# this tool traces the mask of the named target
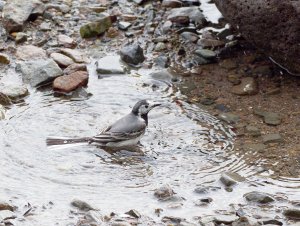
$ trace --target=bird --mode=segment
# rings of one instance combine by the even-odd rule
[[[161,103],[157,103],[146,100],[140,100],[135,104],[130,113],[124,116],[103,130],[98,134],[94,136],[90,137],[76,138],[61,138],[50,137],[46,139],[47,146],[60,145],[81,143],[94,144],[101,147],[113,148],[117,148],[128,147],[136,146],[145,133],[146,129],[148,125],[148,114],[152,109],[156,107],[161,106]]]

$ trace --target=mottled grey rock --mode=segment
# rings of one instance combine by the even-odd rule
[[[164,55],[161,55],[157,57],[154,59],[155,66],[156,65],[163,68],[167,68],[170,64],[170,58]]]
[[[129,22],[124,21],[120,21],[118,24],[118,28],[122,30],[127,30],[131,25],[131,23]]]
[[[229,112],[223,112],[225,113],[220,113],[219,116],[220,119],[228,123],[237,123],[240,119],[240,117],[239,116]]]
[[[10,84],[8,85],[0,85],[0,94],[5,96],[12,100],[15,100],[24,97],[28,94],[28,89],[24,86],[22,85]]]
[[[133,45],[129,45],[122,48],[120,52],[121,60],[130,65],[137,65],[143,62],[145,59],[143,52],[143,49],[137,44],[131,44]]]
[[[245,128],[245,132],[254,137],[260,136],[261,134],[261,133],[260,129],[256,127],[251,125],[247,125]]]
[[[184,32],[180,34],[180,36],[183,40],[191,42],[196,43],[199,38],[200,37],[196,34],[192,32]]]
[[[95,210],[95,208],[91,207],[87,202],[77,199],[73,199],[75,200],[72,200],[71,204],[72,206],[77,208],[82,211],[86,211]]]
[[[159,52],[165,50],[167,48],[165,44],[162,42],[158,42],[160,43],[157,43],[155,47],[155,51]]]
[[[21,31],[25,22],[29,17],[30,15],[35,14],[40,14],[44,11],[45,7],[43,3],[38,0],[25,0],[27,1],[19,0],[8,0],[3,9],[3,24],[6,30],[10,33],[16,31]]]
[[[56,77],[60,76],[64,73],[63,72],[59,67],[52,59],[45,60],[41,59],[43,60],[35,60],[23,62],[17,65],[17,66],[16,70],[20,71],[22,74],[23,81],[30,84],[31,86],[36,87],[43,84],[50,82],[56,78]]]
[[[165,185],[157,189],[155,189],[154,196],[161,200],[166,200],[172,198],[175,193],[172,188],[168,185]]]
[[[220,179],[221,182],[226,186],[231,186],[237,184],[238,182],[242,182],[245,181],[245,178],[241,176],[237,173],[233,172],[225,172],[227,173],[223,173]]]
[[[206,49],[198,49],[195,51],[195,55],[196,53],[197,55],[206,59],[211,60],[215,59],[217,55],[214,51]]]
[[[79,50],[72,49],[68,48],[62,48],[64,49],[60,49],[60,52],[65,55],[69,57],[75,61],[77,63],[88,63],[89,61],[83,53]]]
[[[82,38],[89,38],[94,37],[98,35],[102,34],[110,28],[112,24],[111,18],[109,14],[105,13],[102,13],[98,15],[97,21],[91,22],[80,27],[80,34]]]
[[[241,32],[244,37],[279,63],[293,72],[300,74],[300,45],[298,45],[300,38],[300,32],[299,25],[300,21],[299,17],[300,13],[300,1],[288,0],[283,1],[279,0],[232,0],[228,1],[220,0],[216,0],[215,3],[226,19]]]
[[[266,204],[272,202],[274,202],[275,201],[273,197],[269,194],[261,192],[254,191],[249,193],[248,193],[244,195],[245,199],[250,202],[256,202],[262,204]]]
[[[17,58],[23,60],[43,59],[45,59],[47,58],[46,51],[41,48],[31,45],[26,45],[18,47],[16,54]]]
[[[162,2],[162,6],[164,7],[171,8],[175,8],[182,7],[183,3],[179,0],[163,0]]]
[[[256,143],[258,144],[244,144],[242,147],[245,152],[251,151],[252,152],[263,152],[266,148],[266,146],[265,145],[261,143]]]
[[[281,124],[281,118],[279,114],[277,113],[264,111],[260,109],[254,109],[254,114],[261,116],[266,124],[275,126]]]
[[[280,134],[266,134],[268,135],[264,135],[262,136],[263,142],[264,144],[275,143],[282,143],[283,141],[283,140]]]
[[[120,57],[118,56],[107,56],[102,58],[96,62],[96,71],[100,74],[124,74],[125,72],[124,66],[120,64]]]
[[[60,66],[64,68],[69,66],[70,65],[74,63],[74,61],[69,57],[65,55],[58,53],[54,53],[50,54],[50,57]]]
[[[178,24],[185,25],[189,24],[189,22],[194,22],[199,28],[204,26],[207,22],[204,16],[201,12],[199,7],[193,6],[195,7],[184,7],[171,9],[168,17],[166,18],[169,20],[174,23]]]

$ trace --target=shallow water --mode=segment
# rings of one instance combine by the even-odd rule
[[[89,69],[90,79],[87,91],[93,95],[88,99],[73,101],[54,96],[50,91],[30,90],[30,94],[24,103],[13,106],[7,113],[7,119],[0,122],[1,130],[0,156],[1,178],[0,199],[10,200],[18,206],[23,206],[29,201],[34,208],[31,215],[24,221],[20,221],[18,225],[60,225],[73,224],[77,221],[70,212],[70,203],[74,197],[86,201],[106,214],[113,211],[121,213],[133,208],[155,219],[154,210],[159,207],[164,209],[163,216],[172,215],[189,219],[206,214],[215,214],[216,210],[231,210],[239,208],[238,204],[246,204],[242,194],[255,190],[263,191],[276,195],[283,200],[275,204],[275,208],[266,209],[262,216],[273,216],[279,215],[276,210],[290,205],[287,200],[300,200],[300,180],[296,179],[283,178],[279,180],[272,180],[267,172],[259,173],[259,162],[250,167],[245,164],[243,158],[231,154],[234,142],[234,134],[231,129],[206,112],[185,102],[183,97],[169,78],[151,78],[149,70],[139,70],[126,75],[114,75],[98,79],[92,62]],[[162,107],[152,111],[149,116],[149,126],[142,142],[143,146],[139,152],[126,151],[110,154],[94,146],[80,146],[61,149],[50,149],[46,147],[45,140],[47,136],[83,137],[94,135],[100,130],[129,112],[136,101],[142,99],[158,100],[166,103],[167,107]],[[175,204],[179,202],[184,205],[179,208],[174,208],[174,202],[161,202],[154,198],[153,190],[168,183],[176,192],[179,199]],[[225,171],[234,171],[246,177],[247,181],[236,186],[232,192],[227,192],[219,181],[220,174]],[[192,192],[199,185],[221,187],[203,196]],[[195,207],[195,202],[202,197],[211,197],[214,201],[207,207]],[[250,213],[261,212],[255,205],[249,205],[242,208]]]

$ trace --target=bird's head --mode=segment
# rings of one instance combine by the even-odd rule
[[[141,100],[137,102],[134,106],[132,110],[132,113],[136,115],[143,116],[141,117],[146,116],[148,116],[146,115],[150,112],[149,111],[156,107],[161,105],[162,104],[158,103],[151,102],[147,100]]]

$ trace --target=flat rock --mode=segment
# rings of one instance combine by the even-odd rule
[[[189,24],[189,22],[194,22],[199,28],[205,25],[207,22],[204,16],[201,12],[199,7],[193,6],[195,7],[184,7],[171,9],[168,17],[166,18],[169,20],[174,23],[178,24],[185,25]]]
[[[195,52],[195,54],[206,59],[211,60],[215,59],[217,55],[214,51],[206,49],[197,49]]]
[[[268,124],[269,125],[274,125],[272,126],[280,125],[281,123],[281,117],[278,113],[270,112],[265,111],[260,109],[254,109],[254,114],[258,115],[262,117],[263,117],[264,123]]]
[[[280,134],[266,134],[268,135],[264,135],[262,136],[263,142],[264,144],[277,143],[282,143],[283,141],[283,139]]]
[[[237,173],[233,172],[225,172],[227,173],[223,173],[220,179],[221,182],[226,186],[231,186],[237,184],[238,182],[242,182],[245,181],[245,178],[241,176]]]
[[[72,64],[65,69],[64,70],[64,74],[70,74],[77,71],[87,71],[87,67],[86,64],[79,63],[75,63],[73,64]]]
[[[125,72],[124,67],[120,62],[120,57],[118,56],[107,56],[102,58],[96,62],[96,71],[100,74],[124,74]]]
[[[41,15],[45,9],[45,7],[43,3],[38,0],[25,0],[27,1],[19,0],[10,0],[4,5],[3,12],[3,24],[5,28],[9,33],[17,31],[21,31],[23,28],[24,24],[30,16],[30,15],[35,14],[39,14]]]
[[[88,59],[87,58],[81,51],[73,49],[68,48],[64,48],[60,50],[61,53],[69,57],[75,61],[77,63],[88,63]]]
[[[200,37],[196,34],[192,32],[186,32],[188,31],[181,33],[180,35],[183,40],[191,42],[196,43],[199,38]]]
[[[129,45],[122,48],[120,52],[121,60],[130,65],[137,65],[143,62],[145,59],[143,52],[143,50],[139,45],[135,43],[136,44]]]
[[[154,194],[154,196],[161,200],[165,200],[169,199],[174,196],[175,193],[172,188],[168,185],[165,185],[157,189],[155,189]]]
[[[240,117],[239,116],[229,112],[222,112],[224,113],[220,113],[219,116],[220,119],[228,123],[237,123],[240,119]]]
[[[254,137],[260,136],[261,134],[261,133],[260,129],[256,127],[251,125],[247,125],[245,128],[245,132]]]
[[[31,45],[24,45],[26,46],[21,46],[17,48],[16,56],[18,59],[25,60],[42,59],[47,59],[46,51],[41,48]]]
[[[228,1],[220,0],[216,0],[215,2],[218,8],[229,23],[239,31],[243,36],[245,38],[252,43],[259,49],[289,70],[300,75],[300,47],[299,43],[300,35],[299,23],[300,7],[299,1],[289,0],[280,1],[278,0],[232,0]]]
[[[250,202],[256,202],[261,204],[265,204],[270,203],[275,201],[273,197],[269,194],[261,192],[259,192],[253,191],[255,192],[251,192],[244,195],[245,199]]]
[[[131,25],[131,23],[129,22],[124,21],[120,21],[118,24],[118,28],[122,30],[127,30]]]
[[[241,83],[239,85],[233,86],[231,92],[237,95],[254,95],[258,93],[258,85],[255,79],[251,77],[246,77],[241,79]]]
[[[91,22],[80,27],[80,34],[82,38],[89,38],[97,36],[102,34],[109,29],[110,26],[111,28],[112,23],[110,15],[106,13],[102,13],[98,15],[97,20],[98,21],[92,22]]]
[[[12,100],[15,100],[24,97],[28,94],[28,90],[25,86],[21,85],[12,84],[8,85],[1,85],[0,88],[0,94],[5,96]]]
[[[7,219],[12,219],[16,218],[16,216],[12,211],[8,210],[2,210],[4,211],[0,211],[0,222]]]
[[[224,42],[220,40],[208,38],[202,38],[198,40],[197,45],[198,45],[204,48],[214,48],[221,47],[225,46],[225,42]]]
[[[69,66],[70,65],[74,63],[74,61],[69,57],[65,55],[58,53],[52,53],[50,56],[58,65],[64,68]]]
[[[290,219],[296,220],[300,220],[300,209],[288,209],[283,211],[284,216]]]
[[[88,81],[88,73],[85,71],[79,71],[72,73],[72,74],[61,76],[55,79],[53,83],[53,89],[57,91],[64,92],[68,93],[80,87],[85,86],[87,85]]]
[[[23,62],[17,65],[17,66],[16,70],[20,71],[22,74],[23,81],[30,84],[31,86],[36,87],[40,85],[45,84],[52,81],[53,80],[57,77],[62,75],[63,73],[62,71],[56,63],[51,59],[43,60],[44,59],[40,60],[35,60]]]
[[[57,41],[58,39],[58,44],[64,46],[66,48],[75,48],[77,44],[76,43],[73,38],[70,37],[66,35],[60,34],[59,36],[58,34]]]
[[[10,64],[10,59],[8,55],[1,53],[0,54],[0,64]]]

